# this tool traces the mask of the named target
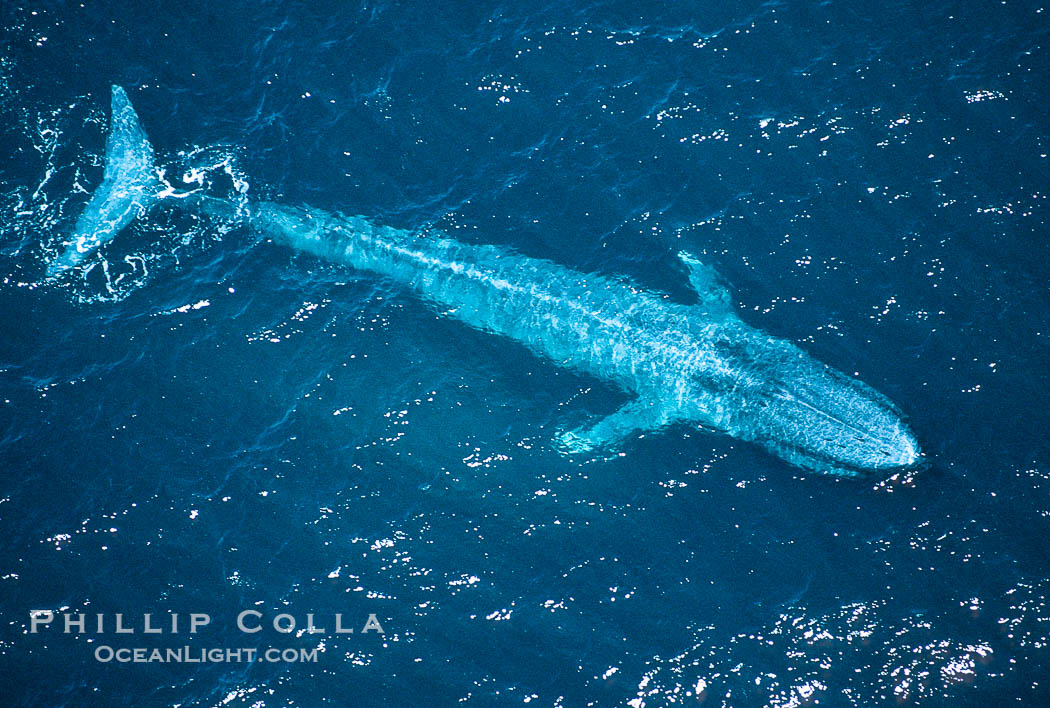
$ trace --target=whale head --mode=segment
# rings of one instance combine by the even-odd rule
[[[919,443],[895,405],[871,387],[814,359],[796,346],[737,323],[725,330],[716,345],[717,356],[708,359],[719,364],[702,368],[693,382],[699,419],[740,438],[757,442],[778,456],[798,466],[815,471],[843,476],[859,476],[914,468],[923,459]]]
[[[801,466],[818,471],[849,476],[857,476],[878,472],[892,472],[915,467],[923,459],[919,443],[898,410],[890,401],[870,387],[814,360],[809,360],[795,370],[805,370],[804,376],[780,381],[764,392],[768,403],[766,409],[776,420],[765,418],[763,429],[756,431],[769,449]]]

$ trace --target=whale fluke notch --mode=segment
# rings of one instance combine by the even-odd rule
[[[60,256],[48,266],[49,275],[57,275],[80,264],[93,252],[112,239],[133,219],[146,211],[156,199],[160,185],[155,166],[153,149],[126,92],[115,84],[112,88],[111,114],[106,146],[103,181],[94,193],[75,224],[72,241]]]
[[[694,255],[684,250],[678,253],[678,257],[686,268],[690,284],[699,297],[699,304],[713,314],[721,312],[729,312],[732,308],[732,300],[728,287],[714,268],[704,263]]]
[[[562,432],[556,437],[561,448],[570,453],[587,453],[601,449],[611,449],[636,433],[657,431],[672,422],[673,416],[660,403],[644,398],[639,398],[626,404],[610,415],[597,421],[592,425]]]

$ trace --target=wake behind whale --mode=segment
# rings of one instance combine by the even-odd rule
[[[913,467],[920,459],[919,445],[895,406],[872,388],[817,361],[796,346],[745,324],[732,310],[729,294],[712,269],[687,254],[680,254],[699,301],[694,306],[673,303],[610,278],[578,272],[494,246],[473,246],[447,238],[419,238],[412,232],[372,223],[365,218],[261,201],[246,207],[201,195],[175,201],[226,218],[243,218],[255,230],[292,248],[395,280],[470,326],[511,338],[555,363],[614,383],[636,397],[621,409],[587,427],[561,433],[557,441],[564,452],[582,453],[614,447],[638,432],[658,430],[677,423],[699,424],[759,444],[790,463],[816,471],[851,476],[878,470],[892,471]],[[114,85],[104,179],[77,222],[72,242],[48,270],[53,276],[68,271],[117,234],[130,220],[164,198],[153,162],[153,151],[124,90]]]

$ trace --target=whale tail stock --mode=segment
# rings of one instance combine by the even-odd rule
[[[161,187],[152,146],[125,91],[119,86],[113,84],[109,130],[105,148],[103,181],[96,190],[76,222],[71,241],[60,255],[48,267],[48,274],[54,277],[80,264],[92,253],[113,238],[136,217],[146,212],[159,199]]]

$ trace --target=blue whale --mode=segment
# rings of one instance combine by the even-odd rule
[[[223,218],[240,218],[274,241],[327,260],[382,275],[409,288],[444,312],[472,327],[510,337],[550,361],[616,384],[634,398],[620,409],[584,427],[559,432],[556,446],[568,454],[603,454],[641,432],[661,430],[677,424],[697,425],[762,445],[780,458],[808,470],[847,476],[909,469],[921,461],[920,447],[896,406],[871,387],[823,364],[793,344],[748,325],[733,311],[730,295],[714,270],[689,254],[679,254],[698,300],[692,305],[679,304],[613,278],[577,272],[548,261],[526,257],[502,247],[469,245],[449,238],[419,237],[413,232],[380,225],[360,216],[348,216],[307,207],[257,201],[245,208],[215,197],[201,196],[193,200],[174,200]],[[163,199],[152,149],[125,91],[114,85],[104,179],[77,222],[71,243],[48,269],[56,276],[71,270],[139,214]]]

